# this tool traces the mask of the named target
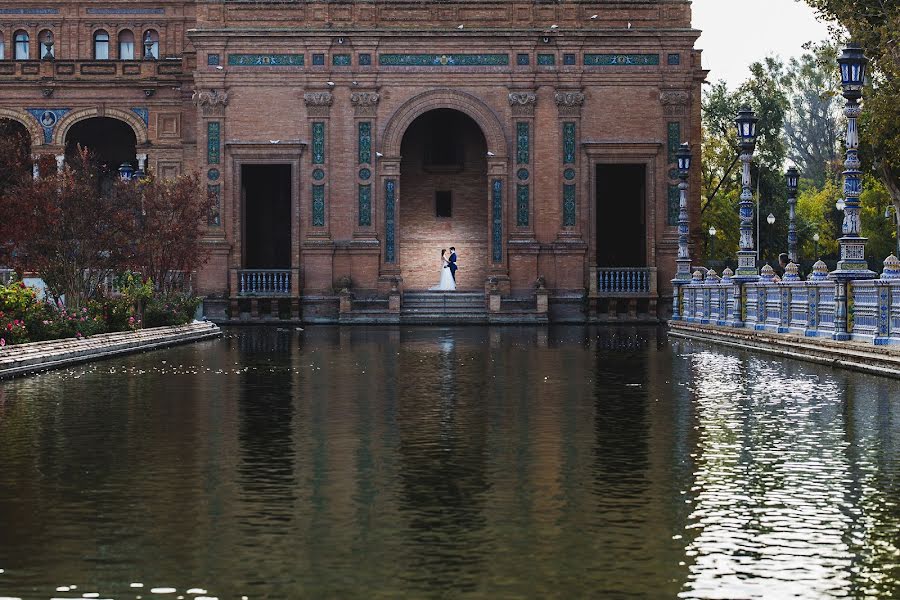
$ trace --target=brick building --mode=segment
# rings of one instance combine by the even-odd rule
[[[544,277],[552,319],[654,311],[670,297],[677,245],[677,184],[673,167],[675,149],[684,140],[699,150],[701,65],[687,0],[612,0],[537,2],[511,0],[268,2],[234,1],[0,0],[0,119],[29,132],[33,154],[63,155],[79,143],[91,146],[108,164],[139,163],[165,177],[197,169],[218,197],[218,209],[210,215],[207,232],[210,260],[195,279],[212,315],[288,313],[310,320],[338,318],[337,281],[349,282],[357,304],[386,302],[391,290],[421,291],[438,282],[440,249],[455,245],[460,256],[459,289],[481,293],[491,288],[508,303],[534,297],[535,280]],[[695,173],[690,190],[692,224],[699,215],[699,179]]]

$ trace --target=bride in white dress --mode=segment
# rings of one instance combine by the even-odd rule
[[[435,291],[453,291],[456,289],[456,285],[449,267],[449,261],[445,258],[446,250],[442,248],[441,255],[441,268],[440,283],[436,286],[431,287],[430,290]]]

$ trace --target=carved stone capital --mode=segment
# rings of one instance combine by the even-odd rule
[[[555,93],[555,101],[557,105],[560,116],[580,116],[581,110],[585,100],[585,94],[577,90],[560,90]]]
[[[211,89],[205,90],[202,89],[194,91],[192,98],[193,102],[201,109],[203,116],[223,116],[228,100],[228,96],[227,92],[216,89]]]
[[[307,92],[303,95],[304,102],[307,108],[307,114],[310,116],[328,116],[333,100],[333,96],[331,92],[325,91]]]
[[[380,95],[376,92],[370,91],[356,91],[351,94],[351,100],[356,116],[375,116]]]
[[[665,116],[679,117],[687,115],[687,109],[690,99],[690,93],[685,90],[662,90],[660,93],[660,102],[663,106],[663,111]]]
[[[516,91],[508,93],[508,100],[514,116],[533,116],[537,98],[535,91]]]

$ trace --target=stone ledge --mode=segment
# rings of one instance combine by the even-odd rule
[[[787,358],[794,358],[831,366],[891,377],[900,379],[900,349],[850,341],[838,341],[806,337],[793,334],[781,334],[777,333],[673,321],[669,323],[669,336],[710,342],[743,349],[763,352]]]
[[[160,348],[177,344],[209,339],[221,335],[221,331],[215,324],[204,322],[184,325],[144,329],[132,332],[122,332],[95,335],[84,339],[65,339],[7,346],[0,351],[0,379],[4,379],[64,367],[83,362],[103,359],[121,355]]]

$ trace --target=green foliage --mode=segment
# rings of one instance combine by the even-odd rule
[[[200,303],[200,299],[194,296],[185,294],[173,294],[166,298],[153,298],[147,304],[144,311],[144,324],[148,327],[185,324],[191,321]]]
[[[836,260],[838,252],[838,244],[836,240],[840,237],[840,226],[842,215],[835,208],[835,202],[840,198],[842,187],[832,178],[821,188],[804,181],[798,196],[796,211],[798,227],[799,251],[801,262],[814,262],[819,259],[831,259]],[[816,245],[812,236],[817,233],[821,236],[818,245],[818,254],[816,254]]]

